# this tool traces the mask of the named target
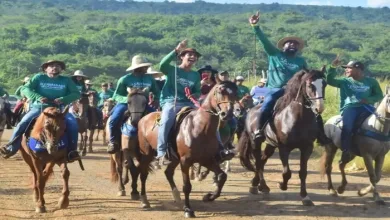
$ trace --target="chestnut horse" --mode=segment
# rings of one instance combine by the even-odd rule
[[[237,99],[237,86],[231,82],[221,82],[217,79],[217,83],[212,89],[202,104],[200,108],[190,111],[183,119],[181,123],[175,125],[170,136],[170,142],[172,146],[170,150],[172,162],[166,167],[165,174],[167,179],[171,187],[174,198],[176,202],[181,203],[180,196],[173,178],[175,169],[180,163],[183,180],[183,191],[185,196],[184,211],[185,217],[195,217],[190,205],[189,198],[192,187],[190,181],[189,169],[194,163],[198,163],[214,172],[218,177],[218,185],[215,192],[206,194],[203,198],[203,202],[212,201],[219,197],[227,177],[220,167],[215,157],[218,152],[218,143],[216,135],[218,128],[219,120],[225,121],[230,119],[233,115],[233,105]],[[142,203],[147,202],[145,185],[148,174],[150,164],[153,160],[156,152],[158,132],[158,120],[160,116],[161,112],[154,112],[143,117],[138,124],[139,156],[137,157],[142,184],[141,197]]]
[[[74,113],[78,114],[75,116],[78,123],[79,131],[80,136],[79,149],[82,153],[82,157],[86,155],[86,148],[88,136],[87,130],[88,132],[88,115],[87,117],[89,107],[89,103],[88,96],[84,94],[82,94],[80,99],[74,103],[74,107],[75,105],[78,110]]]
[[[23,135],[21,153],[24,160],[29,166],[33,175],[33,180],[34,192],[33,196],[36,207],[35,211],[38,213],[46,212],[44,196],[44,189],[49,177],[53,172],[54,165],[57,164],[61,169],[61,176],[63,180],[63,186],[62,195],[59,200],[57,207],[63,209],[67,208],[69,204],[69,188],[68,184],[70,173],[67,166],[67,147],[60,149],[58,147],[61,138],[64,134],[66,126],[65,119],[69,107],[67,106],[63,112],[54,107],[49,107],[44,110],[36,120],[35,124],[34,124],[29,136]],[[42,145],[46,150],[38,152],[35,152],[29,148],[28,139],[30,137],[42,143]],[[82,167],[81,162],[80,165]]]
[[[273,154],[276,147],[279,149],[279,155],[283,165],[283,182],[279,184],[279,188],[284,191],[287,190],[288,181],[291,177],[291,173],[288,162],[289,154],[293,149],[297,148],[301,151],[299,177],[301,181],[301,187],[300,194],[303,205],[308,206],[314,205],[307,194],[306,187],[307,163],[313,151],[313,143],[316,138],[318,130],[318,126],[316,122],[316,114],[321,113],[324,109],[324,97],[326,84],[324,78],[325,67],[321,71],[315,70],[303,70],[297,73],[288,81],[284,95],[280,98],[275,107],[274,120],[267,124],[265,128],[266,140],[267,144],[263,154],[261,151],[261,144],[257,139],[253,138],[258,130],[259,125],[258,121],[260,104],[249,111],[246,121],[246,127],[241,137],[237,146],[237,150],[240,154],[240,160],[242,165],[249,170],[254,172],[255,176],[252,180],[252,186],[249,191],[255,195],[259,191],[267,194],[270,190],[265,181],[263,176],[264,166],[267,161]],[[255,158],[255,164],[252,164],[251,158]]]
[[[108,119],[110,111],[112,110],[115,105],[115,101],[114,100],[110,98],[110,99],[105,100],[103,104],[103,110],[102,108],[103,118],[103,128],[102,130],[98,129],[95,137],[95,141],[99,141],[100,130],[101,131],[102,131],[103,144],[107,144],[106,137],[106,129],[105,129]]]

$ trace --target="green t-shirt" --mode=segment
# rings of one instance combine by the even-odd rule
[[[238,87],[238,97],[239,99],[243,98],[246,94],[250,94],[250,92],[249,88],[245,87],[247,86],[241,85],[236,86]]]
[[[121,77],[117,83],[117,85],[113,98],[117,103],[127,103],[128,99],[128,93],[127,88],[134,88],[143,89],[147,88],[145,92],[145,96],[147,96],[148,98],[149,92],[152,92],[155,100],[159,100],[158,99],[160,95],[160,91],[157,86],[154,78],[150,75],[145,74],[141,76],[137,76],[133,74],[128,74],[122,77]]]
[[[337,73],[335,68],[330,67],[326,75],[326,80],[328,84],[335,87],[340,88],[340,112],[349,107],[358,107],[364,105],[360,103],[360,99],[365,99],[368,103],[372,105],[379,101],[383,98],[383,93],[376,79],[368,77],[365,77],[358,81],[353,79],[352,77],[344,77],[336,78]]]
[[[114,93],[108,90],[105,92],[100,92],[98,96],[99,96],[99,102],[98,104],[99,106],[104,104],[104,101],[110,98],[112,98]]]
[[[254,26],[253,29],[256,35],[260,42],[263,46],[268,56],[268,61],[269,63],[267,81],[266,86],[270,88],[280,88],[286,85],[288,81],[292,78],[294,74],[303,69],[308,67],[307,66],[306,62],[303,57],[297,56],[289,56],[285,53],[281,51],[271,43],[258,26]]]
[[[185,87],[189,87],[191,94],[195,98],[199,98],[201,93],[200,74],[195,71],[190,71],[188,72],[181,68],[177,67],[177,102],[191,102],[186,96],[185,91]],[[175,51],[173,51],[164,57],[160,63],[160,71],[166,75],[166,80],[164,85],[162,89],[161,96],[160,100],[161,106],[166,103],[174,102],[175,94],[175,67],[170,64],[175,58],[177,56]]]
[[[53,102],[55,99],[59,98],[66,105],[71,103],[76,100],[80,98],[80,93],[75,84],[70,78],[65,76],[59,75],[53,78],[48,77],[45,73],[38,73],[27,83],[22,87],[21,92],[23,94],[31,101],[32,107],[36,108],[52,106],[54,104],[50,103],[41,104],[40,99],[43,98],[47,98],[49,102]]]

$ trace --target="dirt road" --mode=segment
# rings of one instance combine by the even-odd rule
[[[169,187],[162,170],[158,170],[149,176],[147,184],[148,197],[152,207],[148,209],[142,210],[138,201],[131,201],[129,196],[123,197],[116,197],[117,185],[110,182],[109,177],[109,158],[100,142],[96,142],[95,147],[95,153],[87,155],[83,160],[86,171],[82,172],[76,163],[70,165],[70,207],[65,210],[55,210],[55,206],[60,196],[62,186],[58,168],[55,169],[55,176],[47,183],[45,196],[48,213],[38,215],[34,211],[35,207],[32,198],[30,171],[19,155],[7,160],[0,160],[0,219],[143,219],[183,219],[181,205],[176,205],[173,201]],[[248,191],[252,174],[244,170],[237,159],[233,159],[232,172],[228,174],[228,179],[224,188],[222,196],[212,203],[202,203],[202,196],[209,191],[213,190],[211,175],[203,182],[192,181],[193,191],[191,195],[192,206],[198,218],[219,219],[284,219],[367,219],[371,218],[390,219],[390,176],[384,176],[379,184],[379,191],[388,205],[379,207],[372,200],[370,195],[363,197],[357,197],[357,190],[369,184],[366,172],[350,173],[348,177],[349,184],[345,193],[338,197],[327,196],[326,179],[322,179],[318,173],[318,159],[311,159],[307,184],[309,194],[316,206],[312,207],[303,207],[299,197],[298,159],[290,159],[293,176],[289,183],[289,189],[285,192],[280,191],[276,186],[281,179],[281,164],[275,155],[268,163],[266,170],[266,178],[272,192],[268,195],[250,195]],[[182,185],[181,175],[179,171],[174,176],[180,190]],[[334,177],[335,187],[340,181],[339,172],[335,171]],[[7,140],[10,132],[6,131],[3,139]],[[131,186],[126,186],[128,190]]]

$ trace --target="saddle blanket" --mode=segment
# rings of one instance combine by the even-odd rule
[[[46,148],[42,142],[34,138],[30,137],[27,142],[29,148],[33,151],[39,153],[43,152],[47,152]],[[58,145],[58,150],[61,150],[67,147],[68,145],[68,138],[66,134],[64,134],[61,138],[59,142],[57,143]]]

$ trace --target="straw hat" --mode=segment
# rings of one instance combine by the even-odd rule
[[[86,75],[85,76],[81,70],[76,70],[72,76],[73,77],[78,77],[79,76],[84,78],[88,78]]]
[[[152,63],[148,62],[148,60],[140,55],[137,55],[133,57],[132,60],[131,66],[127,69],[125,70],[127,71],[131,71],[138,68],[144,67],[148,67],[152,66]]]
[[[164,75],[163,73],[155,70],[151,67],[149,67],[146,74],[151,75],[155,78],[158,78]]]
[[[50,60],[46,62],[41,65],[41,68],[44,72],[45,70],[48,66],[48,65],[56,63],[60,65],[63,71],[64,70],[66,69],[66,66],[64,62],[56,60]]]
[[[177,55],[180,57],[184,55],[189,52],[192,52],[196,54],[198,58],[202,56],[196,49],[192,48],[187,48],[183,50]]]
[[[244,77],[242,76],[237,76],[236,79],[236,81],[244,81]]]
[[[23,78],[25,79],[22,80],[22,82],[26,82],[25,83],[29,81],[30,79],[31,78],[27,76]]]
[[[264,83],[264,85],[267,81],[267,79],[263,78],[258,81],[260,83]]]
[[[93,82],[92,84],[90,80],[85,80],[85,84],[92,85],[93,85]]]
[[[298,50],[300,51],[305,47],[305,43],[304,42],[301,38],[297,37],[296,37],[290,36],[292,37],[287,37],[283,38],[277,43],[277,47],[280,49],[282,49],[284,46],[286,42],[290,41],[294,41],[298,42],[299,46],[298,44]]]

